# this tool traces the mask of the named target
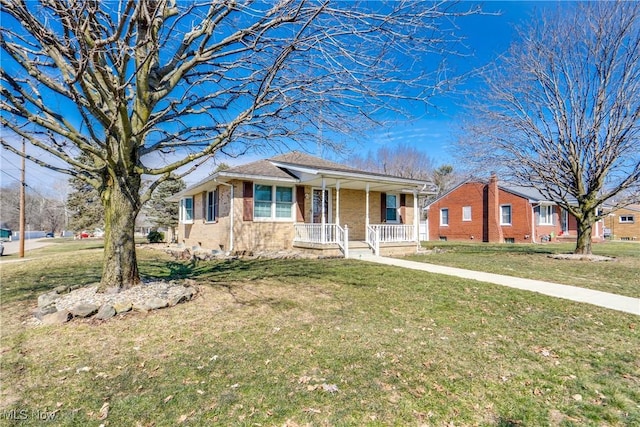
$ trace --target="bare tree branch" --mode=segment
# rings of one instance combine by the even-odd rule
[[[0,100],[3,127],[13,136],[2,143],[10,145],[24,136],[36,147],[66,162],[70,168],[51,167],[93,183],[105,207],[106,236],[103,284],[137,283],[137,268],[123,268],[123,249],[136,264],[128,229],[149,194],[178,168],[192,170],[220,151],[242,152],[321,142],[331,144],[317,129],[325,129],[352,136],[390,111],[409,113],[413,102],[423,106],[434,95],[456,81],[456,77],[446,78],[445,54],[454,54],[459,40],[454,33],[453,18],[479,13],[475,7],[449,2],[395,1],[387,2],[345,2],[282,0],[278,2],[226,1],[125,0],[118,2],[51,0],[0,0],[2,65]],[[143,190],[142,174],[154,176],[155,181]],[[154,161],[165,153],[167,162],[158,166]]]
[[[505,177],[536,188],[575,216],[579,225],[577,252],[590,251],[591,225],[604,214],[600,208],[606,205],[615,209],[640,200],[640,4],[631,2],[562,4],[555,14],[544,16],[542,22],[520,31],[520,40],[486,77],[487,91],[482,93],[482,100],[473,105],[474,119],[467,126],[467,136],[460,141],[460,152],[465,160],[474,160],[485,168],[489,165]]]

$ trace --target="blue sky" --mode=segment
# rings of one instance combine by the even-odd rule
[[[375,150],[380,146],[388,144],[392,146],[403,142],[416,147],[428,154],[436,165],[453,162],[450,150],[457,122],[464,116],[464,96],[460,94],[445,94],[432,99],[437,108],[429,106],[419,107],[414,110],[416,119],[399,121],[387,128],[382,128],[372,131],[364,146],[353,147],[360,152]],[[551,6],[556,3],[550,2],[514,2],[490,1],[481,3],[482,9],[490,15],[471,16],[462,18],[457,21],[459,28],[458,34],[466,39],[467,52],[471,55],[451,60],[452,66],[463,72],[479,66],[485,65],[507,50],[514,39],[514,26],[528,20],[534,10]],[[66,177],[28,162],[27,171],[28,184],[41,192],[51,189],[54,183],[66,182]],[[20,175],[20,160],[3,149],[0,161],[0,183],[3,185],[13,183]],[[470,79],[460,90],[470,92],[481,90],[478,80]],[[187,177],[186,182],[191,183],[197,181],[207,174],[206,168],[199,168],[200,173]],[[245,157],[234,160],[227,160],[227,164],[243,163],[256,159],[251,157]],[[463,7],[475,3],[463,3]],[[500,16],[491,14],[500,12]],[[326,153],[330,157],[335,157],[330,153]]]
[[[435,164],[453,163],[452,146],[457,124],[465,115],[465,92],[472,93],[482,89],[480,80],[471,78],[454,93],[446,93],[433,99],[435,107],[427,106],[419,113],[422,117],[396,124],[388,129],[380,129],[379,133],[372,135],[371,145],[363,150],[374,150],[381,145],[405,143],[416,147],[425,152],[434,160]],[[468,48],[469,56],[451,59],[454,66],[461,72],[466,72],[470,69],[485,66],[507,50],[516,37],[515,27],[530,20],[536,10],[553,7],[556,2],[518,2],[490,1],[482,3],[483,11],[493,15],[479,15],[460,18],[458,23],[460,27],[459,34],[465,38],[465,44]]]

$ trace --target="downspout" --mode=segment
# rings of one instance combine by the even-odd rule
[[[224,185],[230,187],[230,213],[229,215],[230,219],[229,242],[229,254],[233,253],[234,245],[234,233],[233,229],[234,225],[234,186],[231,184],[220,182],[215,179],[214,181],[219,184]]]

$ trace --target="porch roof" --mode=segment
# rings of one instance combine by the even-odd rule
[[[179,201],[181,197],[193,195],[212,188],[218,182],[227,183],[232,180],[246,180],[279,183],[286,183],[322,187],[323,179],[325,187],[338,187],[338,181],[341,189],[348,189],[365,190],[368,184],[370,191],[391,192],[417,192],[421,194],[433,194],[433,184],[428,181],[404,178],[372,172],[362,171],[351,167],[298,152],[292,152],[271,158],[242,165],[218,172],[195,184],[167,199],[169,201]]]

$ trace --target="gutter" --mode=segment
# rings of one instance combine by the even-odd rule
[[[217,184],[224,185],[230,187],[230,212],[229,216],[230,220],[229,241],[229,247],[228,254],[233,253],[234,245],[234,234],[233,230],[234,222],[234,188],[232,184],[217,181],[217,178],[214,178],[214,182],[219,183]]]

